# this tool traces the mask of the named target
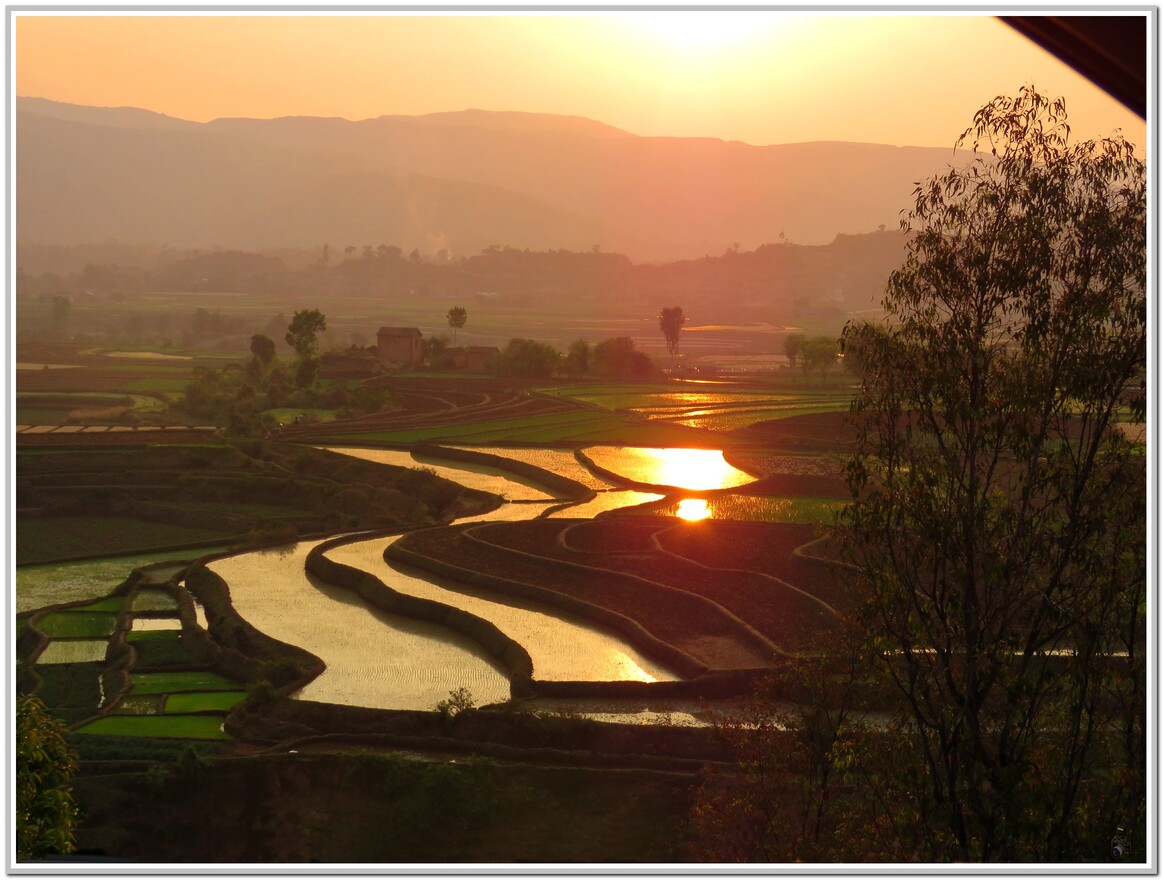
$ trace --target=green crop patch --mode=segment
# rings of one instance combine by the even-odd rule
[[[97,713],[102,699],[101,670],[98,664],[89,662],[51,664],[37,667],[37,675],[41,679],[35,693],[54,714],[65,719],[70,723],[89,717]]]
[[[49,613],[36,622],[36,627],[51,638],[88,638],[92,639],[106,637],[113,633],[116,623],[116,615],[108,613],[71,611]]]
[[[160,668],[195,665],[198,661],[186,648],[177,631],[154,631],[134,632],[129,635],[128,640],[133,647],[136,655],[135,667],[140,668]]]
[[[180,672],[136,673],[131,675],[133,695],[154,694],[169,694],[188,691],[220,691],[237,690],[239,683],[209,671],[184,671]]]
[[[139,379],[125,383],[123,387],[126,391],[139,392],[159,392],[169,394],[175,394],[183,391],[190,380],[188,376],[176,376],[174,377],[154,377]]]
[[[165,714],[189,714],[207,712],[227,712],[240,702],[246,698],[246,691],[221,691],[210,693],[171,694],[165,699],[164,710]]]
[[[121,516],[51,516],[47,517],[25,517],[18,522],[17,565],[41,563],[50,560],[142,551],[154,548],[226,540],[228,535],[220,531],[182,526]]]
[[[135,555],[22,567],[16,570],[17,611],[27,611],[52,605],[106,595],[124,581],[128,573],[139,567],[160,562],[190,559],[204,553],[213,553],[224,548],[210,548],[198,550],[181,550],[150,554]]]
[[[221,728],[223,722],[220,716],[206,715],[111,715],[96,720],[75,731],[84,734],[121,735],[125,736],[225,740],[231,739]]]
[[[124,598],[119,596],[112,596],[81,606],[79,606],[69,609],[70,612],[102,612],[115,614],[121,611],[124,606]]]
[[[620,443],[642,445],[691,445],[693,441],[707,442],[705,435],[700,435],[685,426],[634,420],[619,414],[597,411],[579,411],[505,420],[425,427],[398,431],[381,431],[325,438],[324,442],[357,445],[362,442],[375,442],[403,444],[434,440],[471,445],[498,442],[546,444],[582,442],[589,443]]]

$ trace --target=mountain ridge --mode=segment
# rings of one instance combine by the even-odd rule
[[[784,240],[814,244],[896,223],[919,180],[944,170],[954,157],[951,149],[828,141],[759,146],[716,138],[645,138],[584,117],[510,111],[465,110],[412,116],[390,115],[355,121],[334,117],[225,118],[196,123],[137,108],[97,108],[18,96],[16,104],[17,237],[23,242],[66,243],[147,236],[177,246],[259,247],[385,243],[428,252],[473,253],[494,244],[525,248],[600,249],[628,254],[636,260],[681,259]],[[351,183],[366,174],[367,188]]]

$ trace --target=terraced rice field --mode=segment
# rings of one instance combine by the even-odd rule
[[[594,474],[577,460],[572,450],[564,449],[524,448],[497,446],[454,446],[464,450],[502,456],[549,471],[596,490],[608,489],[611,485]]]
[[[487,466],[461,465],[454,467],[443,464],[437,459],[415,456],[411,451],[353,447],[330,447],[326,450],[378,463],[402,467],[431,468],[437,475],[456,482],[466,487],[499,495],[514,501],[546,501],[554,498],[546,490],[516,476]]]
[[[356,543],[329,551],[328,556],[335,561],[370,572],[398,591],[454,606],[489,621],[527,650],[532,659],[534,679],[550,681],[648,681],[675,680],[674,674],[650,660],[619,638],[587,622],[542,605],[525,601],[408,571],[385,562],[382,556],[395,537]]]
[[[76,562],[17,567],[15,577],[16,610],[20,612],[107,595],[126,579],[128,574],[136,568],[163,561],[191,557],[191,550],[166,553],[122,556]]]
[[[54,664],[100,662],[104,661],[109,644],[107,639],[52,639],[37,658],[36,663],[45,665]]]
[[[348,590],[319,583],[304,572],[305,555],[320,542],[305,542],[287,547],[238,555],[210,563],[209,567],[229,583],[233,604],[243,618],[267,635],[310,651],[326,663],[325,671],[296,695],[300,699],[385,709],[431,709],[453,689],[468,687],[480,705],[509,698],[508,677],[475,642],[436,625],[385,614],[370,608]]]
[[[720,450],[690,449],[659,449],[628,447],[595,446],[585,448],[584,453],[598,466],[633,482],[695,490],[714,490],[739,487],[755,481],[755,477],[728,464]]]

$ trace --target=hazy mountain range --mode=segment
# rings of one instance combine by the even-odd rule
[[[944,170],[955,158],[952,150],[834,142],[761,146],[710,139],[641,137],[583,118],[511,112],[469,111],[351,121],[337,118],[219,119],[200,124],[134,108],[96,108],[18,97],[15,128],[17,240],[23,244],[74,244],[116,240],[186,247],[262,248],[329,244],[333,250],[387,244],[432,255],[443,247],[453,256],[476,253],[493,244],[519,248],[615,251],[638,261],[690,258],[784,240],[802,244],[825,244],[839,235],[896,226],[917,182]]]

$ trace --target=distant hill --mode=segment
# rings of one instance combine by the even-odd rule
[[[83,107],[24,97],[17,99],[15,124],[17,239],[21,244],[72,244],[115,240],[187,247],[269,248],[274,247],[392,245],[429,254],[443,248],[455,256],[477,253],[492,244],[519,248],[615,251],[640,261],[692,258],[771,243],[825,244],[842,235],[895,226],[917,182],[940,172],[954,160],[952,150],[829,142],[758,147],[711,139],[641,137],[580,117],[474,111],[351,121],[336,118],[222,119],[200,124],[133,108]]]

